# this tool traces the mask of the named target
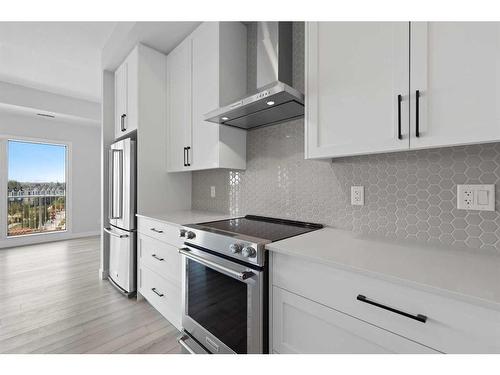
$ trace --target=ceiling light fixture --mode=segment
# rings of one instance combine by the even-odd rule
[[[273,101],[269,101],[268,100],[267,105],[271,106],[275,104],[275,102]]]
[[[221,119],[224,121],[226,121],[230,118],[226,117],[223,117]]]

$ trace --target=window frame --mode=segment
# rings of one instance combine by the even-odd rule
[[[59,238],[63,239],[72,233],[72,172],[72,143],[68,141],[51,139],[27,137],[12,135],[0,135],[0,153],[3,157],[0,158],[0,195],[3,197],[0,200],[0,212],[2,212],[0,219],[0,241],[4,241],[11,243],[18,241],[26,244],[39,242],[38,237],[51,238],[55,240]],[[8,222],[7,218],[8,206],[8,160],[9,156],[8,141],[13,141],[61,146],[66,147],[65,168],[66,198],[66,213],[65,211],[66,227],[64,230],[34,233],[12,236],[8,236]]]

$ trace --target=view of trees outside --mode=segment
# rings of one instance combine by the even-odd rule
[[[14,236],[46,232],[66,230],[66,187],[65,178],[66,146],[28,142],[9,141],[8,164],[8,225],[7,236]]]

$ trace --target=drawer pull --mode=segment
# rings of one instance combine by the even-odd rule
[[[150,228],[150,230],[155,232],[158,233],[163,233],[163,231],[161,230],[159,230],[155,228]]]
[[[405,312],[379,303],[368,299],[366,296],[360,294],[360,295],[357,296],[357,300],[377,307],[396,313],[417,321],[424,323],[428,320],[426,316],[421,314],[413,315]]]
[[[164,295],[163,293],[159,293],[156,289],[157,288],[152,288],[151,290],[160,297],[163,297]]]
[[[418,90],[416,90],[416,94],[415,115],[416,116],[415,121],[415,135],[416,137],[420,137],[419,117],[419,109],[420,95],[420,91]]]
[[[159,261],[164,261],[164,258],[161,258],[156,255],[157,254],[152,254],[152,257],[158,260]]]
[[[401,123],[401,109],[402,95],[398,95],[397,97],[398,109],[398,139],[401,140],[402,140]]]

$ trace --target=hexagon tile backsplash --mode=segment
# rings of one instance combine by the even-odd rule
[[[500,193],[500,143],[342,158],[331,160],[304,160],[304,120],[295,121],[250,131],[247,135],[247,171],[215,170],[193,172],[193,187],[192,196],[193,208],[238,214],[256,214],[322,223],[340,228],[392,237],[487,250],[500,251],[500,216],[498,212],[460,211],[456,209],[456,185],[467,183],[496,184],[496,206],[499,207]],[[293,28],[293,84],[301,91],[304,87],[304,24],[296,21]],[[256,26],[251,22],[248,26],[248,88],[254,90],[256,78]],[[350,185],[365,185],[365,206],[350,206]],[[210,198],[210,186],[216,186],[216,198]]]
[[[255,214],[317,222],[339,228],[397,238],[412,239],[440,244],[500,251],[500,215],[496,212],[463,211],[456,209],[456,185],[467,183],[496,184],[496,206],[499,207],[500,155],[500,143],[351,157],[323,161],[317,160],[304,160],[304,120],[296,120],[291,122],[250,131],[247,136],[247,171],[217,170],[193,172],[193,188],[192,199],[194,208],[239,214]],[[365,206],[350,206],[350,185],[365,185]],[[216,186],[216,198],[210,198],[210,186]]]

